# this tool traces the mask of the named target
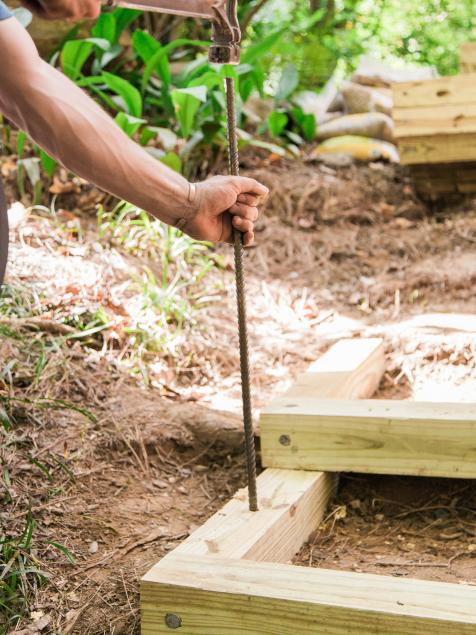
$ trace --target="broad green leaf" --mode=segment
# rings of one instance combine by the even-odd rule
[[[96,76],[89,76],[83,77],[77,80],[76,84],[81,87],[89,87],[95,85],[101,85],[105,86],[105,78],[101,75]]]
[[[45,152],[44,150],[40,149],[40,158],[41,166],[43,170],[49,178],[53,177],[56,171],[57,165],[57,161]]]
[[[274,46],[281,38],[287,29],[287,28],[281,28],[273,32],[269,35],[256,43],[248,47],[243,53],[241,57],[241,62],[244,64],[252,64],[260,59],[262,56],[271,51]]]
[[[121,97],[125,105],[128,114],[137,117],[141,117],[142,113],[142,98],[139,92],[131,83],[126,80],[111,73],[103,72],[102,77],[109,88],[112,91],[117,95]]]
[[[236,79],[238,76],[235,66],[225,64],[221,65],[217,65],[213,64],[212,67],[223,79],[228,78]]]
[[[113,44],[108,51],[105,51],[102,56],[100,62],[100,69],[105,68],[110,62],[116,58],[122,53],[123,49],[122,45],[117,44]]]
[[[242,101],[245,102],[249,99],[255,87],[255,83],[252,77],[248,77],[240,82],[240,88],[239,90]]]
[[[41,180],[40,170],[39,167],[40,159],[36,157],[31,158],[23,159],[17,162],[23,166],[33,187],[35,187]]]
[[[139,141],[140,145],[145,146],[153,139],[157,136],[156,132],[149,127],[144,127],[141,133]]]
[[[180,151],[180,155],[183,157],[187,157],[195,147],[203,141],[204,137],[202,130],[197,130],[185,144]]]
[[[297,126],[303,134],[305,139],[310,142],[314,139],[316,132],[316,122],[315,117],[312,113],[307,114],[299,107],[294,107],[291,111],[292,116]]]
[[[276,101],[286,100],[296,89],[298,85],[299,81],[299,77],[297,69],[294,64],[288,64],[284,69],[281,77],[275,97]]]
[[[146,32],[140,30],[136,30],[133,35],[133,48],[146,65],[156,53],[162,49],[161,44],[156,39]],[[158,56],[158,59],[155,70],[162,81],[168,85],[171,80],[171,75],[167,56]]]
[[[262,98],[266,97],[265,96],[264,87],[266,77],[263,69],[260,65],[256,65],[256,66],[250,76],[252,77],[256,88]]]
[[[199,56],[196,59],[189,63],[179,75],[177,81],[179,85],[186,84],[191,80],[201,75],[210,65],[206,57]]]
[[[157,70],[162,59],[168,59],[169,54],[175,49],[182,46],[195,46],[200,47],[205,46],[209,46],[209,43],[201,41],[185,39],[177,39],[158,50],[149,60],[144,70],[141,84],[142,92],[144,92],[153,72]],[[170,75],[161,78],[166,84],[170,84],[171,79]]]
[[[92,43],[94,45],[105,51],[109,50],[111,46],[110,42],[106,39],[105,38],[93,37],[90,37],[79,40],[80,41]]]
[[[206,86],[209,90],[217,86],[223,86],[223,78],[219,76],[216,72],[211,70],[205,73],[194,79],[189,82],[187,88],[189,87],[202,86],[200,85]]]
[[[203,140],[205,144],[212,144],[216,135],[223,131],[223,125],[218,121],[207,121],[202,124],[201,129],[203,136]]]
[[[101,76],[95,76],[83,77],[77,81],[76,79],[76,84],[81,87],[87,87],[101,98],[107,106],[113,110],[118,110],[118,106],[110,95],[106,93],[101,89],[105,87],[105,81],[101,74]]]
[[[86,61],[93,50],[93,43],[80,40],[72,40],[65,43],[61,51],[60,56],[61,65],[64,73],[71,79],[74,80],[81,74],[81,71]]]
[[[123,8],[117,8],[110,14],[114,17],[116,24],[116,42],[122,33],[138,16],[142,15],[142,11],[133,9]]]
[[[315,116],[312,114],[305,114],[303,119],[301,123],[301,129],[306,141],[311,142],[315,137],[317,129]]]
[[[151,156],[158,160],[161,160],[165,155],[166,154],[162,149],[151,146],[145,148],[145,151]]]
[[[92,26],[91,32],[94,37],[104,39],[108,41],[112,46],[116,41],[116,21],[114,17],[111,13],[102,13],[93,27]]]
[[[26,134],[24,131],[20,130],[17,135],[17,139],[16,144],[17,154],[19,158],[22,158],[24,152],[24,148],[26,140]]]
[[[178,142],[178,138],[176,134],[171,130],[167,128],[157,127],[149,127],[150,130],[154,132],[163,147],[166,151],[170,151],[176,147]]]
[[[147,123],[145,119],[135,117],[123,112],[119,112],[115,117],[115,121],[128,136],[131,137],[135,134],[142,124]]]
[[[171,92],[171,96],[174,106],[182,137],[187,138],[191,133],[193,129],[196,114],[203,100],[203,91],[206,99],[206,87],[196,87],[187,89],[176,89]]]
[[[234,67],[236,75],[240,76],[249,73],[253,71],[253,66],[250,64],[239,64],[238,66]]]
[[[286,135],[294,144],[298,145],[298,146],[303,144],[304,140],[303,139],[300,135],[295,132],[291,131],[286,131]]]
[[[177,89],[172,92],[179,93],[193,96],[194,97],[203,103],[205,103],[207,99],[207,85],[196,85],[198,86],[193,86],[185,88]]]
[[[271,143],[259,140],[260,139],[255,139],[251,137],[250,139],[246,141],[244,145],[248,145],[268,150],[269,152],[283,157],[286,156],[286,150],[280,146],[276,144]]]
[[[182,168],[182,162],[180,158],[175,152],[169,152],[159,159],[163,163],[175,171],[181,174]]]
[[[269,115],[268,120],[268,128],[272,136],[278,137],[284,130],[287,124],[289,119],[287,114],[283,112],[275,111]]]
[[[150,59],[158,50],[162,48],[161,44],[152,36],[147,32],[140,30],[135,30],[132,37],[133,50],[137,53],[144,63],[147,63]]]

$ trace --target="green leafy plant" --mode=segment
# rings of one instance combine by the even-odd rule
[[[5,627],[13,626],[23,614],[27,607],[29,599],[36,587],[44,583],[48,576],[42,571],[39,561],[33,554],[33,535],[35,524],[32,517],[28,516],[24,527],[20,534],[0,532],[0,608],[5,621]]]

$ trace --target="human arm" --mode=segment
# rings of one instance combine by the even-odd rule
[[[183,177],[156,160],[124,133],[105,111],[64,75],[41,59],[31,38],[16,20],[12,18],[0,22],[0,59],[9,61],[0,65],[0,110],[52,156],[73,172],[120,198],[125,199],[171,225],[179,225],[185,232],[198,239],[217,241],[230,241],[232,236],[232,224],[244,233],[245,245],[253,242],[253,224],[257,217],[258,200],[267,193],[266,188],[253,180],[239,177],[217,177],[193,186]]]

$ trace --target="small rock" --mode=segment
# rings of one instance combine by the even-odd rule
[[[98,552],[98,547],[99,549],[98,543],[95,541],[94,541],[90,543],[88,550],[90,554],[94,554]]]
[[[43,631],[50,623],[52,619],[53,618],[49,615],[44,615],[44,616],[39,619],[39,620],[35,621],[34,626],[38,631]]]

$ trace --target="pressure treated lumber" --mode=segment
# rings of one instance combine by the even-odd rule
[[[154,635],[170,632],[165,622],[165,614],[173,614],[181,620],[180,635],[472,635],[476,635],[476,587],[452,584],[267,563],[178,556],[174,559],[164,560],[150,570],[142,582],[142,635]]]
[[[476,42],[470,42],[463,44],[460,48],[460,69],[462,73],[476,73]]]
[[[167,558],[180,556],[187,557],[203,556],[225,558],[238,558],[262,561],[285,562],[292,558],[319,524],[336,487],[336,476],[328,474],[290,470],[265,470],[258,478],[259,512],[249,512],[246,490],[240,490],[226,505],[172,552]]]
[[[462,134],[440,134],[438,135],[398,137],[398,145],[401,163],[406,165],[444,163],[476,161],[476,132],[468,133]]]
[[[465,74],[463,75],[448,76],[435,79],[397,83],[393,85],[394,111],[407,108],[429,108],[427,109],[443,106],[460,106],[474,103],[474,99],[476,87],[476,74]]]
[[[343,339],[334,344],[326,353],[310,366],[307,372],[299,377],[296,382],[286,393],[285,397],[303,397],[310,396],[323,398],[350,399],[357,399],[369,397],[374,393],[378,386],[385,369],[385,354],[383,340],[379,338]]]
[[[401,163],[405,165],[444,164],[476,161],[476,73],[421,81],[407,82],[394,85],[393,90],[394,105],[393,116]]]
[[[476,131],[476,89],[472,102],[457,105],[445,104],[440,104],[433,106],[395,109],[393,117],[397,130],[398,137],[450,134],[463,134]],[[474,78],[476,83],[476,74]]]
[[[263,463],[267,467],[409,475],[476,478],[476,404],[467,404],[372,400],[322,400],[310,398],[290,399],[276,399],[262,414],[260,422]]]
[[[467,162],[465,163],[437,164],[429,165],[414,165],[410,166],[412,179],[418,192],[426,195],[433,196],[444,194],[466,194],[476,192],[476,162]]]

